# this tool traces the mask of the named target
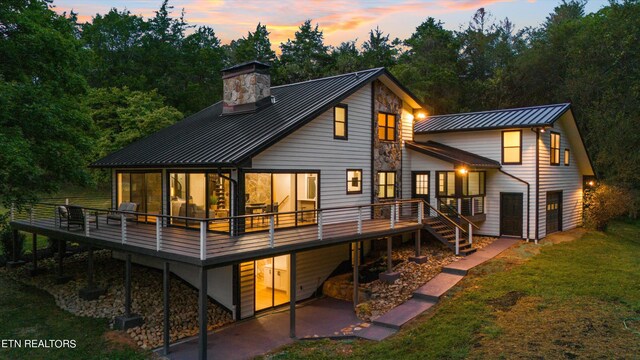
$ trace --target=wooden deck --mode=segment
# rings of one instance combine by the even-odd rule
[[[232,237],[227,234],[207,232],[206,249],[206,258],[201,260],[200,237],[200,230],[173,226],[162,227],[159,251],[155,224],[128,222],[126,228],[126,239],[123,243],[121,224],[117,221],[107,224],[104,215],[99,220],[97,228],[95,223],[90,224],[89,237],[81,229],[67,231],[66,224],[61,228],[55,224],[54,219],[16,220],[10,223],[15,229],[102,248],[118,250],[192,264],[209,268],[297,251],[303,251],[337,244],[396,235],[418,230],[423,226],[414,220],[398,220],[392,230],[388,219],[362,220],[362,234],[357,234],[357,221],[326,224],[322,226],[322,239],[318,239],[318,225],[311,225],[286,229],[276,229],[274,233],[274,243],[271,247],[269,232],[255,232]]]

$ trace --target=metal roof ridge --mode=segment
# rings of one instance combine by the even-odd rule
[[[374,68],[357,71],[349,73],[336,75],[325,77],[307,80],[304,81],[287,84],[280,85],[276,86],[272,86],[271,89],[277,89],[285,87],[304,84],[317,81],[330,79],[342,77],[348,77],[348,76],[366,72],[366,73],[383,70],[385,68],[383,67],[377,67],[379,68]]]
[[[436,115],[428,116],[427,119],[431,119],[449,117],[453,116],[468,115],[477,115],[481,114],[494,113],[515,111],[530,110],[548,107],[557,107],[562,106],[564,107],[572,105],[569,103],[558,103],[554,104],[537,105],[525,107],[514,108],[502,109],[488,110],[472,112],[467,112],[448,114]]]

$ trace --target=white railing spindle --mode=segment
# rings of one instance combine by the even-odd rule
[[[271,248],[273,248],[275,244],[275,216],[272,214],[271,213],[269,220],[269,243]]]
[[[400,220],[401,207],[399,203],[396,203],[393,205],[395,209],[395,217],[396,217],[395,221],[397,222],[401,221]]]
[[[471,214],[470,214],[471,216],[475,215],[475,198],[471,197],[473,198],[470,198],[471,206]]]
[[[90,236],[89,221],[89,212],[85,209],[83,209],[84,219],[84,224],[85,236],[88,237]]]
[[[458,227],[455,227],[455,255],[459,255],[460,239],[460,231]]]
[[[206,249],[207,231],[206,224],[207,226],[207,221],[201,221],[200,224],[200,259],[205,261],[206,257]]]
[[[362,220],[363,222],[362,213],[362,207],[358,207],[358,215],[357,230],[357,234],[362,234]]]
[[[473,243],[472,226],[472,225],[469,221],[468,226],[468,238],[469,244],[471,244]]]
[[[420,224],[423,222],[424,212],[424,205],[423,201],[420,201],[418,204],[418,219],[417,219]]]
[[[121,228],[121,242],[122,244],[126,244],[126,230],[127,226],[126,221],[127,220],[125,214],[123,213],[120,214]]]
[[[162,240],[162,218],[158,216],[157,218],[156,216],[156,251],[160,251],[162,246],[161,244]]]
[[[322,210],[319,210],[318,213],[318,220],[317,218],[318,226],[318,239],[321,240],[323,239],[323,235],[322,214]]]

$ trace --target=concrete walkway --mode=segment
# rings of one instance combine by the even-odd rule
[[[470,269],[479,265],[496,256],[513,245],[521,241],[509,238],[499,238],[491,244],[482,249],[443,268],[443,272],[439,274],[421,287],[414,291],[412,298],[406,302],[396,307],[373,321],[373,325],[356,333],[359,337],[371,340],[382,340],[397,332],[404,324],[426,311],[438,302],[441,296],[458,283],[467,273]]]
[[[208,333],[208,359],[249,359],[295,341],[289,337],[289,312],[287,306],[287,310],[270,314],[234,324],[219,331]],[[352,303],[331,298],[322,298],[304,303],[296,308],[296,334],[298,338],[311,337],[327,337],[332,336],[343,328],[362,322],[355,316]],[[197,337],[172,345],[167,359],[196,359],[198,355],[198,341]]]

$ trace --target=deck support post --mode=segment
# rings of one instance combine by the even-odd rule
[[[400,272],[393,272],[392,251],[392,237],[386,237],[387,247],[387,271],[379,274],[379,279],[384,282],[389,283],[393,283],[400,278]]]
[[[165,356],[169,354],[170,338],[170,296],[169,292],[170,288],[170,263],[166,261],[164,262],[163,277],[163,342],[163,353]]]
[[[201,266],[200,271],[200,278],[199,301],[199,309],[198,313],[199,319],[198,351],[198,359],[203,360],[207,360],[207,308],[208,302],[207,287],[208,283],[207,274],[207,269]]]
[[[37,235],[36,233],[32,233],[32,266],[29,272],[30,276],[35,276],[41,273],[43,269],[38,268],[37,259],[38,261],[37,254]]]
[[[94,281],[94,266],[93,247],[89,246],[88,250],[87,259],[87,263],[88,267],[87,272],[87,284],[86,288],[80,289],[79,292],[79,297],[85,300],[97,300],[100,296],[105,294],[105,289],[96,287]]]
[[[297,297],[296,292],[296,269],[297,263],[296,256],[296,252],[292,252],[290,256],[290,265],[291,269],[290,274],[290,338],[296,338],[296,301]]]
[[[140,315],[134,314],[131,313],[131,259],[132,257],[130,253],[126,254],[125,269],[125,282],[124,286],[125,294],[125,314],[121,316],[116,317],[114,327],[120,330],[124,330],[142,325],[144,321]]]
[[[55,280],[56,284],[65,284],[71,280],[71,276],[64,275],[63,268],[63,261],[65,256],[66,248],[65,240],[59,239],[58,242],[58,263],[57,276]]]
[[[411,256],[409,257],[409,261],[420,264],[428,262],[427,261],[427,256],[421,254],[421,230],[417,230],[415,233],[415,256]]]
[[[359,302],[359,271],[360,249],[360,243],[358,242],[353,243],[354,248],[353,255],[353,302],[354,310],[357,310],[357,306]]]

